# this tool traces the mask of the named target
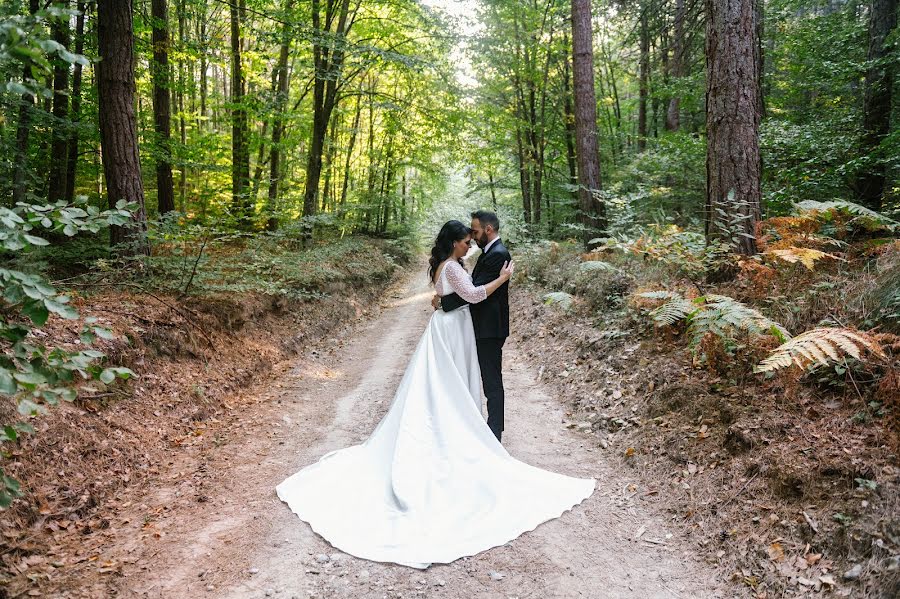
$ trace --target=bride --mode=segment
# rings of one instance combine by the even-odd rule
[[[497,440],[481,414],[481,380],[469,306],[449,312],[436,311],[416,347],[388,411],[364,443],[331,452],[283,481],[276,489],[279,498],[333,546],[349,554],[371,560],[425,569],[433,563],[447,563],[505,543],[572,508],[594,492],[594,479],[578,479],[542,470],[514,459]],[[471,230],[455,219],[444,224],[433,246],[428,274],[439,296],[455,292],[472,304],[482,301],[508,280],[513,272],[512,264],[506,264],[497,280],[475,288],[461,261],[470,248]]]

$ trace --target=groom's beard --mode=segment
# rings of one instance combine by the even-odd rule
[[[488,238],[486,233],[482,233],[481,237],[476,238],[476,242],[480,249],[484,250],[484,249],[489,242]]]

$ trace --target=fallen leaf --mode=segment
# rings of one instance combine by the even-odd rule
[[[769,557],[772,561],[779,562],[784,559],[784,552],[783,548],[781,544],[776,542],[770,545],[767,550]]]

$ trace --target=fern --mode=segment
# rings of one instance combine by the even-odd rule
[[[666,300],[663,304],[651,311],[650,315],[657,324],[672,325],[684,319],[689,323],[689,330],[693,338],[692,345],[696,345],[706,333],[712,333],[720,337],[731,337],[731,331],[740,330],[753,334],[761,335],[770,334],[783,342],[791,337],[790,333],[780,324],[770,319],[755,309],[726,296],[710,294],[694,300],[687,299],[676,293],[667,291],[655,291],[638,294],[638,296],[650,299]]]
[[[900,223],[889,218],[877,212],[858,204],[840,200],[821,202],[810,200],[806,200],[795,205],[797,211],[820,211],[824,212],[829,210],[844,211],[862,218],[867,219],[872,222],[891,231],[897,231],[900,227]]]
[[[565,292],[550,292],[543,296],[544,303],[549,305],[554,304],[559,306],[566,311],[572,307],[574,300],[573,296]]]
[[[885,354],[881,347],[871,336],[858,330],[846,328],[818,328],[806,332],[788,341],[777,348],[755,368],[755,372],[769,372],[794,365],[804,369],[809,366],[826,366],[831,362],[839,362],[847,355],[861,361],[863,351],[867,349],[873,354],[883,358]]]
[[[791,338],[790,334],[783,326],[767,317],[757,310],[727,296],[709,294],[703,298],[706,302],[704,309],[695,316],[692,323],[692,332],[696,343],[706,332],[711,332],[720,336],[727,336],[728,330],[742,330],[751,334],[761,335],[770,334],[783,342]]]
[[[579,267],[582,272],[596,272],[600,271],[609,272],[617,272],[618,269],[606,262],[595,260],[592,260],[586,261],[580,263]]]
[[[778,258],[792,264],[799,262],[809,270],[814,270],[815,262],[824,258],[830,258],[840,260],[842,259],[837,256],[815,249],[791,246],[783,249],[773,249],[766,252],[766,254],[773,255]]]
[[[650,299],[661,299],[667,301],[650,312],[649,315],[657,324],[669,326],[673,325],[681,320],[689,320],[699,309],[691,300],[687,299],[676,293],[667,291],[655,291],[637,294],[638,296]]]

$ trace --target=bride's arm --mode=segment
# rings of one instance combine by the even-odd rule
[[[447,279],[453,291],[468,303],[478,303],[484,300],[503,284],[508,281],[512,273],[512,266],[505,265],[497,278],[484,285],[476,287],[472,282],[468,274],[460,264],[451,261],[446,264],[447,273]]]

